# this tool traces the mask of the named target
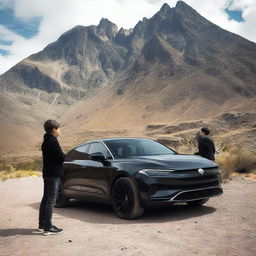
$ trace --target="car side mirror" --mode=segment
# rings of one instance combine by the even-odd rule
[[[98,152],[90,154],[90,159],[96,161],[102,162],[106,160],[105,156],[100,152]]]

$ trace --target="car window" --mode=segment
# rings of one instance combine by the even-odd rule
[[[99,152],[103,154],[106,159],[111,158],[112,158],[106,147],[101,143],[92,143],[90,146],[89,150],[89,154],[97,153]]]
[[[89,159],[88,151],[90,146],[89,144],[84,144],[86,145],[83,145],[79,147],[74,149],[68,153],[66,161],[67,160],[80,160]]]
[[[87,144],[83,145],[77,148],[76,151],[84,153],[88,153],[90,146],[90,144]]]
[[[163,145],[155,141],[147,139],[119,139],[121,140],[105,141],[105,142],[108,147],[111,151],[114,156],[118,158],[127,158],[137,156],[159,155],[170,154],[175,154],[175,152]]]

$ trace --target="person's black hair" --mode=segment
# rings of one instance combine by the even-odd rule
[[[53,131],[53,129],[57,129],[61,126],[60,125],[57,121],[53,120],[47,120],[46,122],[45,120],[44,127],[46,133],[52,133]]]
[[[201,131],[207,135],[211,134],[210,133],[210,131],[207,127],[203,127],[202,129],[201,127]]]

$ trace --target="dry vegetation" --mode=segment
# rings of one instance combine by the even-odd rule
[[[16,169],[9,171],[4,171],[0,172],[0,180],[5,180],[9,179],[22,178],[32,176],[40,176],[41,174],[42,173],[38,171],[28,170],[14,170]]]
[[[5,162],[7,161],[0,160],[0,180],[4,180],[32,176],[40,176],[41,174],[41,164],[41,159],[37,158],[30,161],[25,161],[16,163],[12,161]]]
[[[222,175],[224,180],[231,178],[236,172],[239,173],[245,173],[245,175],[250,176],[254,176],[252,175],[248,175],[248,173],[255,173],[256,165],[256,154],[250,151],[246,148],[238,145],[227,145],[229,146],[224,146],[221,153],[217,155],[216,160],[217,163],[220,167],[222,171]]]

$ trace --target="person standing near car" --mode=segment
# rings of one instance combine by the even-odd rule
[[[210,131],[207,127],[203,127],[197,135],[198,148],[198,152],[194,153],[197,155],[199,155],[210,160],[215,161],[215,157],[214,155],[216,151],[215,148],[214,142],[210,137],[209,139]]]
[[[64,230],[52,225],[52,217],[54,205],[56,200],[59,186],[60,178],[63,174],[63,163],[66,157],[61,148],[57,139],[60,134],[60,125],[57,121],[53,120],[47,120],[44,124],[45,133],[43,142],[41,146],[43,159],[43,176],[44,186],[43,197],[40,204],[39,215],[39,230],[44,232],[42,234],[46,236],[60,233]]]

